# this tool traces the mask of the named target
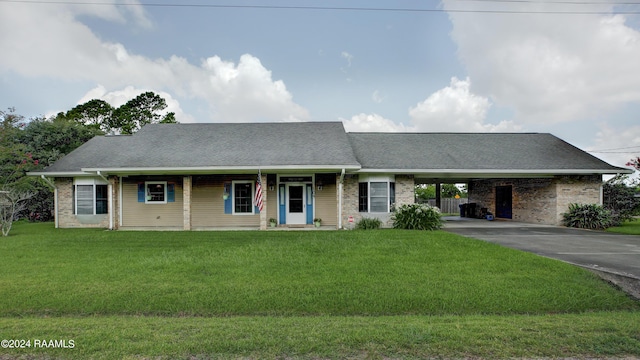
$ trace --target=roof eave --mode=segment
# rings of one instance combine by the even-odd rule
[[[552,177],[558,175],[604,175],[633,174],[633,170],[621,168],[611,169],[376,169],[362,168],[356,173],[377,173],[400,174],[411,174],[416,176],[436,178],[519,178],[546,177]]]
[[[344,169],[348,171],[356,171],[360,169],[360,165],[349,164],[347,165],[278,165],[262,166],[258,167],[253,165],[249,166],[212,166],[190,167],[145,167],[141,168],[137,167],[125,168],[82,168],[83,174],[96,174],[99,170],[102,174],[121,175],[178,175],[187,174],[191,175],[206,174],[227,174],[231,173],[238,174],[251,173],[249,174],[257,173],[259,170],[265,173],[280,172],[311,172],[334,171],[338,172]]]
[[[27,172],[26,175],[29,176],[36,176],[41,177],[39,176],[52,177],[72,177],[91,176],[95,176],[95,174],[88,173],[83,171],[36,171],[32,172]]]

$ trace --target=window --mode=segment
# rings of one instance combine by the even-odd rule
[[[167,190],[167,182],[145,182],[145,190],[146,194],[145,203],[161,203],[163,204],[167,202],[167,196],[166,198]]]
[[[359,183],[359,212],[368,212],[368,183],[364,182],[365,183]]]
[[[108,214],[108,186],[104,184],[98,184],[94,183],[94,180],[77,180],[74,186],[74,213],[77,215],[85,215]]]
[[[359,183],[359,187],[358,202],[359,212],[374,212],[379,213],[390,212],[395,202],[395,183],[390,181],[372,181],[368,182],[363,182]]]
[[[254,214],[253,195],[253,183],[250,181],[238,181],[233,183],[233,192],[234,200],[233,198],[234,210],[235,214]]]

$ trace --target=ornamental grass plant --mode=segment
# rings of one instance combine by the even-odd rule
[[[393,227],[397,229],[420,230],[437,230],[443,228],[443,223],[440,210],[436,207],[425,204],[414,203],[412,204],[406,204],[398,206],[393,213],[392,218],[394,223]]]

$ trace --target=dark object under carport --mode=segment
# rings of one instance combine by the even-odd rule
[[[459,205],[460,209],[460,217],[466,217],[475,218],[476,216],[476,210],[477,204],[475,203],[465,203]]]

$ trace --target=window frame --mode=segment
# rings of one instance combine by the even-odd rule
[[[358,186],[358,209],[360,213],[374,213],[372,214],[391,213],[395,205],[395,176],[363,176],[359,179]],[[372,183],[379,184],[383,183],[386,184],[386,211],[371,211],[371,200],[372,196],[371,185]],[[366,195],[362,195],[362,190],[366,190]],[[366,211],[364,208],[363,204],[366,200]],[[382,198],[379,195],[378,198]]]
[[[167,188],[167,181],[145,181],[145,204],[167,204],[167,199],[168,195]],[[149,185],[163,185],[163,199],[162,201],[156,200],[151,200],[148,198],[152,195],[149,192]]]
[[[109,214],[109,196],[108,183],[100,180],[94,179],[74,179],[73,188],[73,214],[77,216],[89,216],[102,215]],[[78,186],[91,186],[91,197],[92,211],[91,213],[83,214],[78,213],[78,202],[79,198],[78,193]],[[98,208],[97,204],[98,198],[97,196],[98,186],[103,187],[106,194],[106,198],[100,198],[100,201],[106,201],[107,203],[105,208],[105,212],[97,212]]]
[[[254,203],[255,193],[255,182],[251,180],[233,180],[231,188],[231,199],[232,215],[255,215],[255,207]],[[240,212],[236,211],[236,184],[250,184],[250,194],[249,201],[251,212]]]

